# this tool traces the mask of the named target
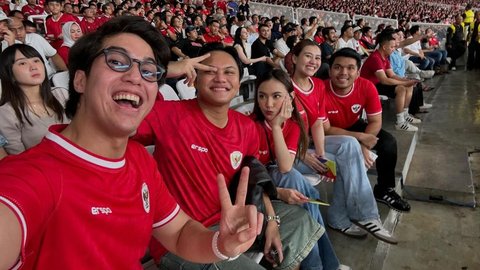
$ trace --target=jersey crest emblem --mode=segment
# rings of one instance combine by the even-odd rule
[[[149,191],[148,187],[146,183],[143,183],[141,191],[141,195],[144,209],[146,213],[149,213],[150,209],[150,200]]]
[[[242,160],[243,154],[239,151],[235,151],[231,153],[230,156],[231,166],[232,164],[233,169],[237,169],[240,165]]]
[[[360,111],[361,107],[361,105],[359,104],[355,104],[351,106],[352,112],[356,114]]]

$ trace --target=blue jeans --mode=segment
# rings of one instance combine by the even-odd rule
[[[333,270],[338,269],[339,261],[326,232],[325,232],[309,254],[302,262],[300,266],[302,270],[319,270],[323,269],[328,270]],[[276,166],[268,172],[277,186],[279,187],[295,189],[310,198],[319,198],[319,193],[297,170],[293,168],[287,173],[281,173]],[[325,226],[318,206],[314,204],[306,203],[303,206],[316,221],[323,226]]]
[[[408,59],[411,60],[413,63],[418,64],[419,64],[418,67],[420,70],[433,70],[433,68],[435,64],[435,60],[432,58],[425,56],[422,60],[420,57],[416,56],[412,56]]]
[[[438,66],[446,64],[447,52],[446,50],[439,49],[435,49],[435,50],[430,52],[426,52],[425,55],[426,56],[435,60],[435,66]]]
[[[357,220],[361,221],[375,219],[379,218],[378,210],[369,180],[366,173],[363,156],[360,145],[356,139],[350,136],[325,136],[325,149],[327,158],[335,161],[337,165],[337,176],[334,185],[334,193],[328,211],[328,219],[329,223],[332,227],[341,229],[350,227],[352,225],[351,220]],[[296,168],[302,173],[315,173],[317,172],[301,161],[296,164]]]

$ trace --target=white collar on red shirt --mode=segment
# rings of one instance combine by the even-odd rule
[[[353,91],[355,85],[353,84],[355,83],[353,83],[351,88],[349,92],[345,95],[340,95],[335,92],[331,80],[329,80],[330,88],[331,92],[336,96],[341,98],[348,97]]]
[[[61,147],[75,156],[88,162],[92,163],[96,165],[110,169],[117,169],[122,168],[125,164],[125,158],[117,160],[108,160],[99,156],[95,156],[87,152],[66,139],[58,133],[55,132],[56,129],[52,129],[46,134],[45,138],[57,144]]]
[[[310,80],[311,85],[312,85],[310,89],[306,90],[306,91],[297,85],[293,80],[292,78],[292,82],[295,88],[297,89],[302,93],[307,95],[311,93],[312,93],[312,92],[314,88],[314,83],[312,79],[310,78],[312,77],[308,77],[309,82]]]

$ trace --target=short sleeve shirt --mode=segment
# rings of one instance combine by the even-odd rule
[[[376,72],[381,70],[385,71],[389,69],[391,69],[390,62],[388,58],[384,58],[379,52],[380,51],[376,50],[370,55],[362,66],[360,76],[370,81],[375,85],[379,83],[379,79],[377,78],[375,74]]]
[[[17,217],[22,228],[22,243],[20,260],[16,266],[25,269],[90,269],[92,265],[99,269],[142,269],[140,261],[144,254],[153,230],[171,221],[179,213],[179,207],[165,186],[154,161],[142,146],[135,142],[129,142],[124,157],[117,159],[109,159],[94,154],[68,140],[59,133],[65,126],[52,126],[50,131],[39,145],[17,156],[10,156],[0,162],[0,201],[12,210]]]
[[[354,84],[351,91],[347,94],[342,96],[335,93],[332,89],[332,85],[330,80],[327,80],[325,84],[326,89],[325,100],[325,109],[331,126],[347,129],[354,125],[360,118],[364,109],[366,114],[370,116],[377,115],[382,113],[382,109],[376,88],[370,81],[359,77]]]

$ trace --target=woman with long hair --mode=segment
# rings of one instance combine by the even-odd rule
[[[258,62],[265,62],[267,59],[266,55],[261,57],[252,59],[251,56],[251,44],[247,42],[249,34],[247,28],[243,27],[238,27],[235,33],[234,41],[233,45],[237,52],[244,67],[247,67],[249,74],[254,74],[251,65]]]
[[[304,159],[308,146],[308,139],[301,115],[294,100],[295,96],[293,84],[287,73],[280,69],[273,69],[257,80],[257,93],[255,97],[255,104],[252,116],[256,122],[260,138],[259,158],[262,163],[268,164],[269,173],[276,185],[279,199],[288,203],[302,205],[319,224],[325,226],[318,206],[308,203],[310,199],[319,199],[319,193],[293,166],[296,158]],[[327,234],[324,233],[305,260],[301,264],[301,269],[315,269],[319,266],[323,266],[323,269],[338,269],[339,263]]]
[[[14,44],[3,51],[0,55],[0,77],[2,89],[3,89],[0,100],[0,133],[4,135],[9,142],[4,146],[8,154],[17,154],[39,143],[40,141],[47,132],[49,126],[53,124],[63,123],[67,123],[68,121],[64,113],[64,105],[68,97],[67,89],[59,88],[52,89],[46,73],[45,65],[39,53],[33,48],[27,45],[21,44]]]
[[[77,40],[82,36],[83,36],[83,33],[80,26],[77,22],[66,22],[62,27],[63,40],[63,44],[61,46],[57,51],[58,53],[64,61],[67,66],[68,66],[68,59],[69,51],[70,49]]]
[[[326,169],[322,161],[330,159],[336,162],[337,174],[334,180],[334,194],[328,212],[328,223],[330,227],[348,236],[357,238],[364,237],[369,233],[380,240],[396,245],[396,240],[383,226],[379,219],[378,209],[366,171],[363,155],[359,142],[353,137],[342,135],[324,136],[324,122],[329,121],[325,109],[325,86],[320,79],[313,77],[321,65],[321,52],[319,46],[310,40],[303,40],[296,45],[292,51],[295,68],[292,78],[296,99],[303,107],[308,120],[308,127],[314,143],[314,149],[308,151],[304,159],[297,162],[296,167],[300,172],[305,173],[323,174]]]

